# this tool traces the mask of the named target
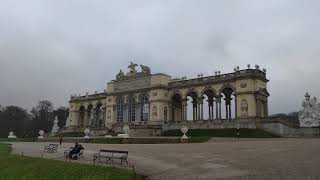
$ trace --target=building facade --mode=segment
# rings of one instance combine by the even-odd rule
[[[108,83],[106,89],[103,93],[87,94],[83,96],[72,95],[70,100],[69,115],[66,128],[76,130],[82,130],[86,128],[117,131],[121,131],[121,127],[126,123],[137,126],[140,125],[147,128],[154,126],[161,127],[164,123],[191,121],[240,121],[251,118],[258,119],[268,116],[268,98],[266,70],[260,70],[257,65],[255,69],[249,68],[241,70],[235,67],[234,72],[226,74],[221,74],[217,71],[214,76],[210,76],[204,77],[200,74],[198,78],[192,79],[183,78],[181,79],[173,79],[169,75],[158,73],[152,74],[150,68],[146,66],[140,65],[139,71],[137,70],[138,64],[132,63],[128,66],[129,70],[126,74],[121,70],[117,75],[115,79]]]

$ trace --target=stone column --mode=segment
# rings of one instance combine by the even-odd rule
[[[86,127],[88,123],[89,119],[88,112],[86,109],[84,112],[84,121],[82,125],[84,126],[82,127]]]
[[[198,120],[203,120],[203,97],[199,97],[198,100],[198,108],[199,106],[198,114],[199,112],[198,116]]]
[[[264,102],[266,103],[266,117],[268,117],[268,101]]]
[[[197,120],[197,106],[196,102],[193,102],[193,120]]]
[[[216,97],[216,119],[219,119],[219,112],[218,114],[219,110],[218,107],[219,109],[219,105],[218,100]]]
[[[170,101],[168,104],[168,109],[169,119],[166,120],[168,121],[173,121],[172,108],[172,104]],[[149,114],[150,114],[150,113],[149,112]]]
[[[226,108],[225,112],[226,110],[225,114],[226,112],[226,118],[228,121],[228,106],[226,101],[225,106]]]
[[[219,100],[219,119],[221,119],[221,97]]]
[[[209,120],[212,120],[211,116],[212,114],[211,110],[212,112],[212,104],[211,106],[210,102],[207,103],[209,103],[208,110],[209,116]]]
[[[182,121],[187,121],[187,99],[183,99],[182,102],[182,111],[183,109],[182,113],[183,111],[182,117]]]
[[[238,108],[237,101],[237,96],[235,95],[234,99],[235,97],[235,118],[236,120],[238,116],[237,111],[237,106]]]
[[[228,113],[229,111],[229,120],[233,119],[232,118],[231,107],[231,101],[230,99],[229,109]]]
[[[214,120],[214,102],[212,98],[211,112],[211,120]]]

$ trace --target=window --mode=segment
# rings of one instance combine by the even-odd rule
[[[135,113],[136,107],[135,100],[133,96],[129,96],[128,101],[128,120],[131,122],[135,122]]]
[[[123,122],[123,110],[124,102],[122,97],[118,97],[117,101],[116,102],[116,108],[117,122]]]
[[[149,117],[149,100],[147,96],[145,95],[144,95],[140,97],[140,105],[141,103],[140,112],[140,120],[143,121],[148,121]]]

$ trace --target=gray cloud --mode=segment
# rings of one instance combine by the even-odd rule
[[[56,106],[66,105],[70,94],[92,92],[96,90],[103,91],[107,82],[111,80],[120,68],[124,69],[130,59],[139,63],[150,65],[154,72],[163,72],[179,77],[183,76],[194,77],[200,72],[209,75],[219,68],[223,72],[231,72],[236,65],[245,68],[246,64],[259,64],[268,70],[270,98],[270,113],[287,112],[299,109],[305,91],[309,91],[312,95],[320,97],[320,84],[315,82],[319,76],[320,36],[317,35],[320,29],[320,24],[317,19],[320,15],[320,2],[315,0],[302,1],[298,0],[232,1],[199,1],[191,0],[155,1],[140,0],[136,1],[86,1],[82,0],[64,1],[60,0],[54,1],[33,0],[27,1],[13,1],[5,0],[0,2],[0,104],[5,105],[12,104],[30,108],[36,104],[39,99],[50,99]]]

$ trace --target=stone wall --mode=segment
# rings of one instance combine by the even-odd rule
[[[295,128],[289,127],[281,123],[263,123],[259,126],[263,129],[274,134],[280,135],[284,137],[314,137],[319,136],[320,133],[319,128]]]

